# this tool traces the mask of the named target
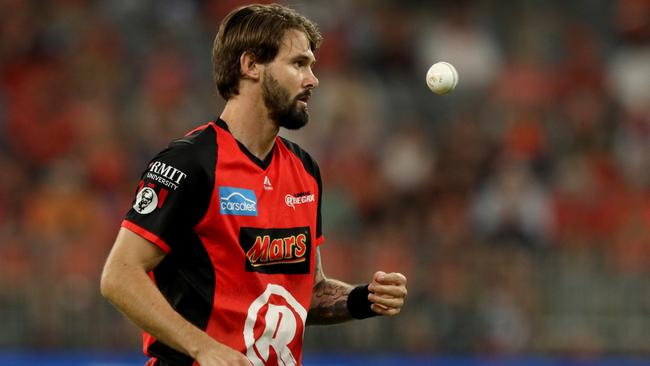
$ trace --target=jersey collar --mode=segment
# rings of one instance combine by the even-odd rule
[[[277,143],[273,146],[271,150],[263,160],[260,159],[253,154],[239,141],[232,136],[227,124],[221,118],[217,118],[215,122],[216,125],[229,133],[237,143],[241,151],[255,164],[263,170],[266,170],[270,164],[276,148]]]

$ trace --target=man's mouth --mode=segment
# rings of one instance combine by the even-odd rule
[[[300,102],[305,105],[306,107],[308,103],[311,96],[311,93],[309,92],[305,92],[307,93],[303,93],[297,97],[298,102]]]

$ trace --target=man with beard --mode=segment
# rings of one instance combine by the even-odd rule
[[[301,147],[278,136],[279,128],[299,129],[308,123],[308,102],[318,81],[312,70],[321,36],[312,22],[290,9],[277,5],[250,5],[234,10],[221,23],[213,48],[214,74],[219,93],[227,102],[218,120],[193,130],[157,155],[143,174],[138,188],[149,187],[156,191],[161,180],[172,180],[178,187],[159,196],[158,205],[151,211],[140,213],[133,209],[128,212],[104,268],[101,283],[102,294],[143,330],[144,351],[150,358],[148,365],[242,365],[300,365],[305,325],[330,324],[380,315],[391,316],[399,313],[406,297],[406,278],[400,273],[375,272],[368,284],[353,286],[324,276],[318,248],[323,241],[321,222],[321,179],[317,163]]]

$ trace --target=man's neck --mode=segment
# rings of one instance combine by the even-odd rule
[[[248,98],[241,98],[237,96],[228,101],[220,117],[226,122],[230,131],[234,138],[245,146],[247,150],[259,159],[264,160],[271,151],[274,145],[275,138],[279,132],[279,128],[270,118],[262,100],[255,100]]]

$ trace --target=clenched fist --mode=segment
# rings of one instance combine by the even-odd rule
[[[369,295],[368,300],[372,303],[371,308],[373,311],[381,315],[392,316],[399,314],[404,304],[407,294],[407,287],[406,289],[407,279],[402,273],[387,273],[379,271],[374,274],[372,282],[368,286]]]

